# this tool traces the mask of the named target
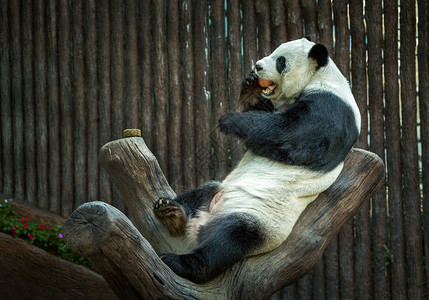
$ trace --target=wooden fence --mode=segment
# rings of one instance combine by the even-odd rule
[[[377,194],[328,246],[323,258],[307,276],[274,295],[275,299],[419,299],[427,297],[428,270],[425,266],[429,243],[429,51],[429,10],[427,0],[347,0],[250,0],[234,1],[200,0],[196,1],[92,0],[0,0],[0,95],[1,103],[0,192],[67,217],[75,207],[87,201],[102,200],[126,210],[117,192],[97,163],[98,150],[108,141],[119,138],[124,128],[141,128],[146,142],[155,154],[174,189],[178,192],[192,188],[212,178],[220,179],[238,162],[243,148],[237,141],[227,139],[215,128],[218,117],[235,107],[242,77],[249,72],[257,59],[268,54],[283,42],[309,35],[315,40],[326,45],[331,55],[350,82],[362,114],[362,133],[357,146],[370,149],[386,161],[386,188]]]

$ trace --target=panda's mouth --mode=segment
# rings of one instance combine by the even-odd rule
[[[262,92],[265,96],[269,96],[273,94],[274,94],[274,92],[277,86],[277,84],[273,83],[266,88],[262,90]]]

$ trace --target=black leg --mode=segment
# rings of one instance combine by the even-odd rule
[[[254,218],[248,215],[239,213],[218,217],[212,220],[206,225],[201,227],[198,237],[200,243],[198,247],[193,250],[188,254],[183,255],[169,254],[163,254],[162,259],[175,273],[196,283],[204,283],[216,277],[241,260],[248,254],[255,250],[262,245],[264,238],[259,224]]]

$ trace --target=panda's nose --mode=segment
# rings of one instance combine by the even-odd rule
[[[255,67],[256,71],[260,71],[264,69],[258,64],[256,64]]]

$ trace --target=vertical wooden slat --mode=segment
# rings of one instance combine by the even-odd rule
[[[317,11],[318,9],[317,18],[317,23],[319,35],[319,42],[327,47],[329,55],[333,58],[333,29],[332,10],[331,6],[332,4],[330,0],[318,0],[318,4]]]
[[[86,0],[84,12],[85,18],[84,22],[85,28],[85,78],[86,84],[85,93],[85,97],[87,105],[88,114],[87,125],[87,135],[88,139],[87,150],[88,155],[87,164],[88,192],[87,201],[99,201],[99,170],[98,161],[99,141],[98,122],[99,118],[98,113],[98,95],[97,72],[97,55],[98,51],[97,46],[96,15],[96,2],[93,0]]]
[[[85,83],[84,82],[84,49],[83,26],[83,0],[73,0],[71,5],[72,19],[72,39],[73,45],[72,49],[73,53],[72,66],[73,77],[72,78],[73,82],[72,87],[73,91],[74,117],[74,167],[75,195],[75,208],[84,203],[87,199],[87,147],[86,134],[87,108],[84,96]]]
[[[0,23],[0,66],[1,70],[0,77],[0,94],[1,98],[0,105],[1,116],[0,123],[1,121],[2,153],[3,193],[12,196],[14,191],[13,182],[13,162],[10,158],[10,154],[13,152],[12,113],[12,109],[10,87],[10,47],[8,15],[8,1],[4,0],[0,3],[0,10],[1,14]]]
[[[429,101],[429,24],[428,20],[429,16],[429,2],[420,0],[418,3],[418,36],[419,40],[418,49],[418,58],[419,102],[421,126],[422,159],[422,170],[423,192],[424,237],[425,245],[425,257],[429,257],[429,178],[428,174],[429,166],[429,107],[428,109]],[[426,259],[426,286],[428,286],[429,280],[429,263]]]
[[[385,36],[383,48],[384,54],[385,101],[387,165],[388,173],[387,177],[389,208],[390,240],[391,238],[390,246],[394,257],[391,262],[391,289],[392,299],[407,299],[406,281],[404,254],[403,208],[401,195],[402,175],[400,145],[400,121],[398,71],[398,10],[397,1],[392,0],[388,1],[384,1],[384,20]]]
[[[126,86],[125,91],[125,106],[124,104],[125,115],[124,124],[126,128],[138,128],[139,120],[139,114],[138,105],[140,101],[140,96],[138,82],[138,56],[139,54],[137,48],[137,5],[136,0],[126,0],[125,5],[125,82]]]
[[[367,99],[366,60],[365,29],[363,19],[363,4],[362,0],[350,0],[349,9],[350,16],[354,16],[350,20],[351,48],[351,77],[352,91],[361,113],[361,133],[357,143],[357,147],[367,149],[369,144],[367,138],[368,132]],[[355,217],[356,236],[355,247],[355,297],[358,299],[371,299],[372,289],[371,251],[370,246],[370,206],[367,202]]]
[[[24,147],[24,136],[23,127],[24,123],[23,114],[22,91],[22,77],[21,54],[21,46],[20,5],[20,1],[12,1],[9,8],[10,16],[10,39],[11,77],[11,95],[13,116],[12,120],[13,136],[14,134],[13,145],[13,155],[10,155],[10,159],[13,160],[14,168],[14,194],[15,198],[22,200],[24,199],[25,187],[25,176],[24,155],[23,151]]]
[[[47,62],[48,66],[47,81],[48,112],[49,136],[49,171],[48,175],[49,181],[49,193],[50,211],[59,214],[61,206],[61,180],[60,137],[60,124],[58,116],[59,112],[59,105],[58,101],[59,97],[58,59],[57,38],[57,8],[56,1],[49,1],[47,9]]]
[[[111,92],[110,61],[110,33],[109,2],[108,0],[104,0],[102,1],[97,1],[97,67],[97,76],[99,88],[98,97],[99,129],[99,145],[102,146],[111,140]],[[100,200],[112,204],[112,185],[106,173],[103,169],[100,172]]]
[[[241,8],[243,12],[243,46],[244,74],[246,75],[252,71],[254,67],[257,60],[256,29],[256,21],[254,4],[254,0],[241,0]]]
[[[228,30],[227,34],[228,40],[228,84],[227,84],[229,99],[229,106],[230,110],[234,111],[238,109],[238,102],[240,95],[240,87],[243,75],[242,61],[241,33],[240,28],[241,24],[240,9],[240,5],[239,1],[229,1],[227,4],[227,16]],[[231,155],[231,163],[232,167],[236,166],[241,158],[242,148],[243,148],[242,143],[237,139],[235,139],[230,141]]]
[[[408,294],[408,299],[420,299],[423,297],[422,242],[420,229],[421,229],[420,197],[419,188],[418,155],[417,147],[416,86],[415,80],[416,76],[415,57],[416,37],[415,23],[416,25],[415,5],[415,1],[407,0],[403,0],[399,2],[401,6],[400,15],[400,56],[401,60],[400,69],[402,113],[401,161],[403,170],[407,170],[403,174],[404,217],[405,233],[405,246]]]
[[[24,201],[32,205],[36,205],[36,190],[37,192],[36,179],[35,134],[34,130],[35,126],[33,87],[33,36],[32,32],[33,24],[32,25],[33,18],[31,0],[23,0],[22,5],[22,16],[21,20],[22,32],[22,56],[23,96],[24,126],[24,144],[25,166],[25,184],[26,184]]]
[[[59,7],[59,24],[58,47],[59,69],[59,100],[61,124],[61,135],[60,137],[61,143],[61,214],[64,218],[71,214],[73,208],[74,190],[74,151],[73,147],[74,143],[73,138],[73,112],[72,99],[71,66],[71,51],[70,46],[71,30],[70,26],[71,22],[69,1],[62,0],[58,3]]]
[[[301,0],[301,4],[302,14],[304,21],[304,35],[307,36],[311,37],[312,41],[317,42],[318,38],[317,25],[316,23],[317,19],[316,14],[317,12],[316,7],[317,9],[316,1],[314,0]],[[347,15],[344,15],[344,18],[347,18]],[[338,1],[334,1],[334,3],[336,2]]]
[[[354,259],[353,255],[354,251],[354,228],[353,219],[352,219],[345,223],[338,236],[339,242],[339,271],[341,298],[350,299],[354,297]],[[349,71],[349,61],[350,55],[349,51],[350,43],[350,39],[348,27],[348,21],[347,0],[338,0],[333,2],[335,33],[335,62],[344,76],[348,79],[350,78]]]
[[[111,48],[111,62],[110,66],[111,78],[111,91],[112,95],[111,102],[111,119],[112,139],[122,138],[124,109],[124,99],[125,87],[124,82],[125,78],[124,71],[124,28],[123,1],[117,0],[110,1],[111,42],[110,46]],[[114,187],[112,197],[112,204],[122,211],[125,211],[125,205],[121,200],[118,190]],[[159,159],[162,166],[163,159]]]
[[[186,76],[186,80],[193,80],[194,84],[187,82],[183,82],[184,107],[183,116],[183,132],[187,135],[183,150],[184,159],[183,174],[184,178],[183,183],[186,189],[193,187],[195,184],[199,186],[204,182],[212,178],[211,171],[211,130],[210,126],[211,92],[209,81],[210,71],[210,53],[208,15],[208,2],[205,0],[196,2],[186,1],[182,1],[183,27],[182,50],[184,54],[184,59],[182,63]],[[185,41],[184,37],[193,46],[189,48]],[[195,122],[195,132],[192,131],[193,126],[192,122]],[[195,105],[195,115],[193,115],[193,110],[192,105]],[[195,94],[193,94],[193,88],[195,88]],[[193,24],[191,20],[193,15]]]
[[[255,0],[255,9],[256,17],[258,32],[258,58],[262,58],[270,54],[272,50],[271,47],[271,43],[270,20],[270,8],[268,0]]]
[[[167,136],[167,91],[165,87],[167,84],[167,70],[166,57],[165,14],[165,5],[164,1],[152,1],[151,4],[153,8],[151,11],[152,13],[152,35],[154,47],[154,53],[152,65],[152,73],[154,77],[154,83],[153,87],[154,91],[154,106],[156,114],[155,115],[155,125],[154,129],[155,137],[155,154],[158,160],[162,170],[167,178],[168,177]]]
[[[383,103],[382,68],[382,4],[381,0],[376,0],[366,4],[366,13],[368,25],[368,65],[369,99],[370,121],[371,126],[370,135],[370,150],[379,155],[384,161],[384,142]],[[374,297],[379,300],[390,293],[390,289],[384,257],[385,250],[384,245],[388,245],[387,238],[387,213],[385,188],[383,186],[378,193],[374,196],[372,203],[373,244],[374,274]]]
[[[182,135],[181,126],[181,107],[182,101],[181,84],[180,51],[179,32],[178,28],[180,28],[179,17],[179,3],[176,1],[167,1],[167,33],[168,63],[169,103],[168,129],[168,133],[169,179],[170,184],[173,189],[177,191],[182,184],[181,171],[182,171],[181,158],[182,153],[181,148],[181,133]]]
[[[287,25],[286,27],[288,40],[292,40],[304,37],[303,36],[302,15],[302,14],[300,6],[300,0],[284,0],[284,4],[287,12]]]
[[[34,68],[36,115],[36,146],[37,187],[38,185],[37,194],[39,208],[49,209],[48,180],[48,127],[46,82],[47,63],[46,62],[46,47],[45,42],[46,38],[45,33],[45,1],[39,1],[34,3],[34,58]]]
[[[271,49],[275,49],[283,43],[287,42],[286,29],[286,12],[283,0],[269,0],[269,4],[271,12]]]
[[[140,14],[138,20],[139,43],[138,47],[140,55],[139,65],[141,72],[140,78],[141,90],[141,100],[142,98],[141,110],[142,135],[148,147],[154,152],[153,131],[154,122],[153,117],[153,108],[152,85],[152,62],[151,57],[152,53],[151,42],[151,36],[150,31],[151,25],[150,21],[151,17],[151,10],[150,1],[139,1],[139,10]]]
[[[226,92],[226,86],[225,82],[226,76],[225,64],[226,60],[225,53],[225,30],[224,1],[220,0],[216,0],[211,2],[211,49],[212,62],[211,66],[212,72],[211,84],[212,90],[212,105],[213,125],[212,123],[213,132],[214,164],[215,180],[222,180],[225,176],[228,170],[228,144],[226,136],[216,129],[217,123],[220,117],[225,114],[227,110]]]

